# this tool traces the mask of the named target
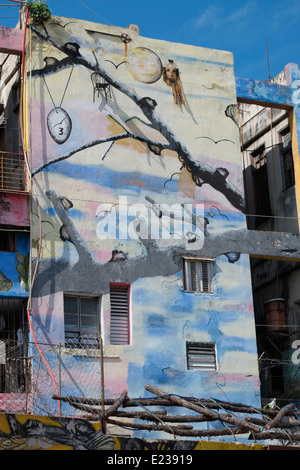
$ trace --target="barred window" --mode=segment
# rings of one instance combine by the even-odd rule
[[[72,295],[64,295],[64,309],[65,331],[65,347],[70,348],[94,349],[99,347],[99,304],[100,300],[99,297],[78,296]]]

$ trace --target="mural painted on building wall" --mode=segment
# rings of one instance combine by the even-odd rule
[[[99,423],[94,425],[87,420],[75,419],[65,419],[61,418],[50,419],[46,417],[8,414],[2,414],[0,422],[0,450],[115,450],[116,446],[113,437],[104,435],[101,430]]]
[[[46,26],[32,27],[31,37],[33,54],[27,65],[32,82],[32,93],[29,98],[32,139],[32,173],[37,196],[33,210],[33,258],[41,251],[33,294],[33,322],[47,324],[47,338],[57,343],[64,342],[63,293],[87,294],[101,297],[104,341],[108,358],[104,366],[109,372],[105,384],[107,395],[115,395],[126,387],[136,396],[144,393],[144,383],[168,384],[168,391],[206,393],[239,400],[241,390],[245,391],[244,400],[255,404],[259,393],[254,324],[248,257],[240,254],[241,239],[230,235],[245,230],[244,204],[233,60],[230,53],[142,38],[133,26],[128,30],[53,17]],[[111,283],[130,284],[131,320],[130,345],[113,347],[109,340],[110,309],[107,303]],[[182,260],[184,256],[212,259],[213,290],[203,294],[186,293],[183,284]],[[211,373],[186,370],[186,344],[192,342],[215,343],[218,351],[218,369]],[[149,219],[158,234],[169,231],[170,237],[149,237]],[[176,216],[188,223],[179,236],[175,226]],[[38,328],[38,339],[44,340],[42,328]],[[204,213],[195,211],[201,205]],[[170,210],[175,203],[177,212]]]
[[[114,451],[142,451],[146,450],[162,452],[167,451],[221,450],[264,450],[264,447],[260,445],[239,445],[213,442],[198,441],[158,440],[147,440],[136,438],[121,437],[105,435],[101,432],[101,427],[99,423],[92,424],[85,420],[78,419],[48,418],[41,416],[36,416],[9,414],[2,414],[0,420],[0,450],[86,450],[93,451],[97,450]],[[120,464],[124,462],[115,460],[116,454],[109,452],[107,463]]]

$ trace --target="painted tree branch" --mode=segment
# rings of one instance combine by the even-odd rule
[[[215,169],[202,162],[195,161],[187,148],[177,137],[172,130],[159,116],[155,111],[155,105],[153,105],[154,100],[139,97],[137,93],[111,75],[97,60],[93,63],[79,53],[79,47],[75,50],[70,48],[66,45],[58,45],[49,34],[44,26],[45,33],[42,33],[39,29],[30,24],[31,28],[39,38],[45,41],[49,41],[53,46],[65,54],[71,59],[74,65],[81,65],[94,72],[99,72],[108,84],[129,98],[136,104],[151,123],[153,128],[160,132],[168,141],[173,151],[177,153],[182,164],[191,174],[196,185],[201,186],[204,184],[209,184],[215,189],[223,194],[234,207],[243,212],[245,208],[244,196],[233,184],[228,181],[228,171],[224,172],[219,168]]]
[[[50,199],[57,214],[62,223],[62,229],[66,240],[74,245],[78,254],[78,262],[70,265],[64,258],[50,259],[41,259],[39,265],[39,274],[35,281],[33,296],[46,295],[60,290],[82,292],[87,292],[86,279],[82,276],[83,272],[89,272],[89,291],[95,294],[109,293],[110,282],[124,282],[132,285],[138,278],[174,275],[182,270],[182,256],[204,256],[215,259],[222,255],[227,256],[230,262],[236,262],[241,254],[249,254],[255,256],[264,256],[279,257],[290,260],[300,257],[300,249],[299,236],[288,233],[250,231],[246,229],[226,231],[215,235],[206,232],[203,241],[203,247],[194,250],[192,242],[188,247],[184,241],[180,244],[163,248],[158,246],[155,240],[139,238],[139,242],[144,246],[145,253],[132,258],[125,258],[121,260],[111,260],[106,263],[100,263],[94,259],[87,245],[81,238],[69,213],[68,201],[64,197],[58,196],[53,190],[45,193]],[[55,265],[55,278],[52,276]],[[231,257],[232,253],[238,255]],[[51,284],[48,282],[51,277]],[[139,223],[138,219],[135,223]]]
[[[165,149],[170,148],[170,146],[161,142],[157,142],[142,136],[141,136],[128,131],[122,134],[111,136],[101,139],[97,139],[86,144],[79,148],[73,150],[64,155],[54,158],[44,163],[32,171],[32,176],[35,176],[46,168],[54,164],[68,159],[72,156],[82,151],[105,143],[112,142],[114,143],[121,140],[131,138],[140,141],[149,145],[150,146],[155,146],[161,150]]]

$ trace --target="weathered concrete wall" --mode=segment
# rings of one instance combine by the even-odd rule
[[[14,28],[9,28],[0,26],[0,52],[12,54],[21,55],[23,47],[24,35],[24,31]]]
[[[30,206],[28,196],[25,194],[17,194],[5,192],[1,192],[0,195],[0,225],[12,226],[17,227],[30,227]]]
[[[135,28],[122,30],[102,25],[56,18],[47,28],[57,47],[52,46],[39,31],[32,31],[32,56],[30,82],[32,160],[34,183],[38,188],[43,238],[41,257],[33,291],[32,322],[39,342],[64,343],[64,315],[63,296],[64,292],[100,296],[105,354],[105,396],[116,396],[125,388],[133,396],[143,396],[145,383],[156,385],[168,392],[214,396],[256,405],[260,402],[252,294],[248,254],[229,258],[227,242],[222,241],[223,234],[244,229],[242,167],[236,109],[235,80],[231,53],[154,40],[139,36]],[[154,226],[159,224],[150,201],[160,204],[201,207],[196,245],[189,243],[185,237],[151,240],[140,237],[101,237],[103,226],[112,229],[115,215],[117,233],[125,227],[135,233],[132,222],[144,207]],[[186,293],[183,286],[182,255],[208,257],[201,249],[203,240],[219,236],[218,254],[213,261],[213,293]],[[131,284],[130,310],[131,340],[129,345],[112,346],[109,339],[110,319],[109,288],[111,282]],[[218,365],[216,372],[186,370],[186,341],[216,343]],[[97,68],[105,80],[94,98],[91,75]],[[66,392],[76,396],[83,388],[78,374]],[[177,66],[173,87],[165,74],[171,59]],[[39,241],[39,219],[34,218],[33,239]],[[123,209],[130,216],[126,226],[119,217]],[[99,375],[95,375],[95,395],[99,397]],[[33,247],[33,258],[37,256],[36,243]],[[39,213],[33,204],[33,214]]]

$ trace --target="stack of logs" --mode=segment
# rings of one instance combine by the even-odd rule
[[[102,421],[103,431],[107,432],[107,424],[128,428],[135,430],[160,431],[173,434],[174,439],[178,436],[199,438],[231,435],[236,440],[236,435],[246,434],[255,441],[268,440],[281,440],[294,444],[300,442],[300,411],[293,403],[278,410],[256,408],[246,405],[220,401],[212,398],[207,399],[188,398],[166,393],[146,384],[145,389],[154,395],[154,398],[141,398],[131,399],[125,389],[117,400],[111,399],[99,400],[69,396],[67,397],[55,395],[51,398],[63,401],[87,414],[83,416],[89,420],[96,419]],[[169,415],[167,411],[161,409],[152,411],[148,408],[153,407],[183,407],[195,413],[187,415]],[[216,422],[218,421],[224,426],[216,429],[194,429],[192,423]],[[138,411],[124,411],[119,408],[129,408],[133,409],[138,407],[142,409]],[[148,421],[147,425],[136,421]],[[240,415],[246,415],[242,419]]]

